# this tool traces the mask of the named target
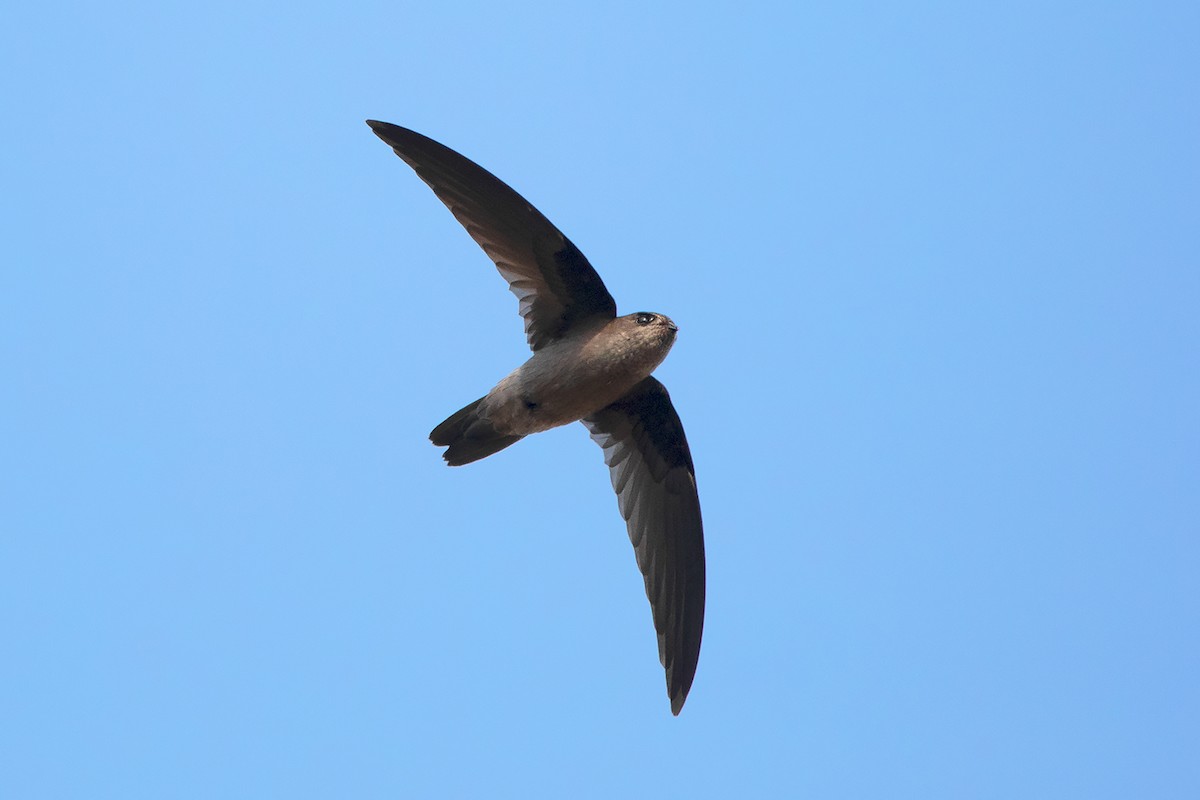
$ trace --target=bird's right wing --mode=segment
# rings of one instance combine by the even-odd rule
[[[428,137],[392,124],[370,120],[366,123],[425,181],[493,261],[518,299],[529,345],[534,351],[593,320],[606,321],[616,316],[616,303],[585,256],[545,217],[515,191],[474,162]]]
[[[663,384],[649,376],[620,399],[583,420],[595,441],[601,446],[637,558],[652,611],[673,714],[678,714],[690,689],[697,666],[703,628],[705,597],[705,560],[702,523],[692,459],[681,423]]]

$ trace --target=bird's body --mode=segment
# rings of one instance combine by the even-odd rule
[[[581,420],[603,450],[651,604],[673,713],[678,714],[691,686],[700,650],[705,602],[705,567],[702,524],[691,456],[679,419],[662,384],[650,376],[674,344],[678,329],[667,316],[644,312],[617,317],[615,302],[586,258],[561,232],[511,188],[463,156],[415,132],[386,123],[368,121],[371,127],[434,191],[494,262],[518,300],[533,355],[481,398],[456,412],[431,431],[430,440],[445,448],[446,463],[456,466],[485,458],[531,434]]]
[[[500,381],[483,399],[479,409],[480,415],[488,418],[499,434],[524,436],[578,421],[617,400],[650,374],[665,358],[675,340],[676,327],[666,316],[643,314],[615,318],[600,328],[586,330],[554,342],[536,352],[523,364]],[[649,321],[639,325],[636,320],[640,317]]]

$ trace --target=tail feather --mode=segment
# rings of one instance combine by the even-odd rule
[[[489,420],[479,415],[478,408],[484,398],[480,398],[452,415],[434,429],[429,436],[434,445],[448,447],[442,456],[450,466],[460,466],[489,456],[511,445],[523,437],[498,433]]]

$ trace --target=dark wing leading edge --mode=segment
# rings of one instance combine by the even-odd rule
[[[578,324],[595,318],[606,320],[616,316],[616,304],[587,258],[550,222],[514,190],[475,163],[432,139],[393,124],[369,120],[367,124],[425,181],[493,261],[518,299],[530,348],[536,350],[567,333]]]
[[[649,376],[619,400],[583,420],[595,441],[601,446],[645,583],[658,636],[660,659],[666,671],[667,688],[673,714],[679,714],[690,688],[697,665],[702,635],[705,598],[705,562],[702,522],[692,460],[681,422],[662,383]]]

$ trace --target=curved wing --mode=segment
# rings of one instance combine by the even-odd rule
[[[690,689],[697,666],[702,636],[705,598],[705,561],[702,522],[692,459],[681,423],[663,384],[649,376],[619,400],[583,420],[595,441],[601,446],[637,558],[651,606],[673,714],[679,713]]]
[[[426,182],[496,265],[518,299],[529,345],[533,351],[567,334],[579,324],[595,319],[607,320],[616,316],[616,305],[597,273],[580,251],[561,232],[519,194],[483,168],[458,153],[416,132],[387,123],[370,120],[366,123]]]

